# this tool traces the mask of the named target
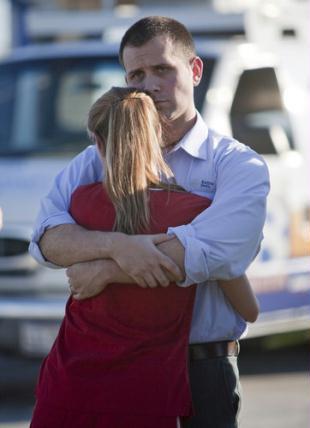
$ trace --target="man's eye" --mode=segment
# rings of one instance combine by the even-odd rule
[[[129,76],[129,80],[132,81],[140,81],[142,78],[142,73],[138,72],[136,73],[134,73]]]
[[[171,69],[167,66],[158,66],[157,69],[158,72],[161,73],[167,72]]]

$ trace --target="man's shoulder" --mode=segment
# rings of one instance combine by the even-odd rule
[[[247,146],[239,141],[228,135],[225,135],[220,133],[213,129],[209,128],[208,137],[209,143],[212,148],[215,152],[219,151],[228,152],[238,150],[236,151],[252,150]]]
[[[99,155],[97,150],[96,145],[89,145],[82,151],[73,158],[70,163],[72,167],[77,168],[75,167],[82,168],[99,168],[101,169],[102,167]]]
[[[99,155],[95,145],[89,145],[84,150],[75,156],[58,176],[60,180],[64,179],[69,180],[76,185],[77,184],[85,184],[96,181],[100,181],[103,175],[103,166]]]
[[[244,175],[250,181],[258,180],[260,182],[269,183],[269,174],[268,167],[264,158],[250,147],[229,136],[223,135],[213,130],[209,130],[209,139],[213,152],[213,165],[216,181],[220,175],[230,176],[233,177],[236,173],[240,176]]]
[[[209,128],[208,139],[209,150],[213,151],[213,158],[216,160],[220,160],[227,157],[233,157],[233,158],[241,156],[247,158],[253,158],[263,160],[263,158],[255,151],[247,145],[241,142],[230,136],[221,134],[214,130]]]
[[[96,146],[97,145],[89,145],[77,155],[74,159],[89,162],[91,162],[98,158],[98,152]]]

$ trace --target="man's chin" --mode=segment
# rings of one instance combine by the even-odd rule
[[[160,113],[168,120],[170,121],[173,120],[174,116],[175,116],[173,111],[172,111],[166,107],[166,109],[163,105],[160,109],[160,107],[157,108]]]
[[[166,116],[170,116],[171,114],[171,109],[166,101],[161,101],[163,102],[157,101],[159,102],[155,102],[156,107],[158,111],[159,111]]]

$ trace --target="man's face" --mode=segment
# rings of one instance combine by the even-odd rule
[[[189,60],[178,46],[174,46],[171,41],[164,36],[160,36],[154,38],[142,46],[138,47],[126,46],[123,52],[123,60],[126,73],[126,81],[129,86],[142,90],[147,90],[152,96],[158,109],[170,120],[189,120],[195,115],[195,111],[193,93],[193,87],[201,79],[198,75],[201,71],[195,62],[197,58],[193,60]]]

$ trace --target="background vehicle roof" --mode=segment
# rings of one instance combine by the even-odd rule
[[[106,56],[114,56],[118,55],[119,43],[112,43],[101,41],[95,41],[83,40],[85,41],[64,42],[60,43],[40,44],[35,44],[13,49],[6,57],[2,59],[1,63],[20,61],[42,59],[67,58],[80,56],[84,58],[103,55]],[[218,56],[229,42],[227,42],[202,39],[197,39],[195,43],[198,55],[207,55]]]

